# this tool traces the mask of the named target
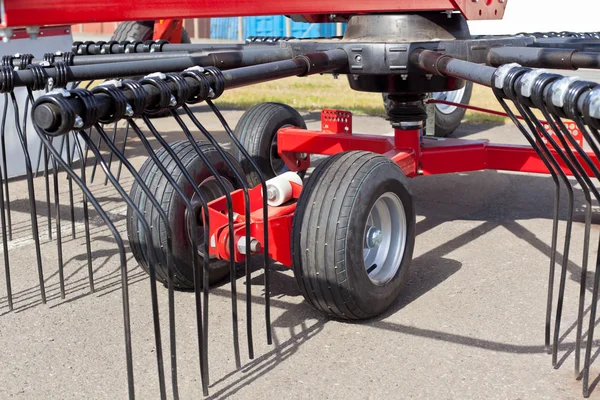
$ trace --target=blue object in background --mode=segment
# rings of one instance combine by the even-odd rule
[[[255,16],[255,17],[243,17],[243,37],[244,39],[250,36],[286,36],[286,16]],[[298,38],[306,38],[327,37],[336,36],[336,23],[330,23],[314,24],[302,22],[295,22],[290,20],[291,28],[291,36]],[[210,34],[212,39],[238,40],[238,17],[231,18],[212,18],[210,24]],[[342,28],[343,33],[345,29],[345,23]]]

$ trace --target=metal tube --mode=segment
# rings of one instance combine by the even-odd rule
[[[275,48],[275,49],[217,52],[207,54],[206,52],[194,53],[181,57],[157,59],[153,58],[139,61],[95,63],[88,65],[72,66],[67,68],[67,78],[69,82],[103,79],[118,78],[128,76],[138,76],[160,71],[164,73],[169,72],[177,72],[193,66],[213,66],[223,69],[234,68],[288,59],[292,57],[292,51],[288,48]],[[29,86],[34,83],[34,73],[30,70],[18,70],[13,73],[14,87]],[[48,77],[55,78],[57,74],[55,68],[45,68],[44,72]]]
[[[331,71],[344,67],[347,63],[347,53],[340,49],[305,55],[289,60],[271,62],[263,64],[237,68],[233,70],[223,72],[225,79],[225,88],[229,89],[271,80],[298,75],[307,75]],[[58,129],[61,120],[59,108],[53,104],[45,103],[37,106],[33,112],[32,118],[37,125],[48,132]],[[113,100],[105,94],[97,94],[96,98],[98,102],[98,116],[102,118],[110,115],[113,108]],[[160,93],[156,87],[147,84],[143,86],[147,94],[145,104],[155,104],[159,101]],[[71,98],[69,101],[78,115],[83,115],[84,105],[82,100]],[[190,95],[195,96],[199,91],[199,82],[193,78],[184,77],[191,88]],[[124,93],[130,103],[133,99],[133,95],[129,90]],[[167,83],[174,93],[178,88],[174,82]],[[162,60],[157,62],[169,63],[180,59]],[[123,64],[142,64],[146,66],[147,62],[132,62]],[[98,67],[109,68],[117,64],[106,64]],[[78,68],[77,73],[83,68],[92,68],[93,66],[87,67],[74,67],[70,70]],[[163,70],[161,66],[155,65],[154,70]],[[214,85],[214,78],[210,75],[209,80]],[[87,79],[77,76],[75,80]],[[93,79],[98,77],[91,74]],[[55,132],[59,134],[67,132]],[[138,70],[135,74],[140,75]]]
[[[581,68],[600,68],[600,53],[592,52],[579,52],[578,50],[570,49],[540,48],[524,47],[497,47],[491,49],[487,56],[488,64],[494,66],[498,66],[509,63],[515,62],[527,67],[542,68],[570,69],[575,70]]]

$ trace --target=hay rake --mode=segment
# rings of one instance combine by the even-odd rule
[[[0,128],[1,169],[0,214],[8,309],[14,309],[9,252],[13,237],[10,189],[5,136],[17,135],[26,163],[31,232],[35,247],[41,302],[47,303],[44,274],[53,267],[42,261],[35,179],[41,172],[44,182],[44,204],[48,238],[56,242],[60,297],[66,298],[63,253],[63,218],[60,205],[60,177],[67,177],[70,235],[76,238],[75,189],[81,190],[89,290],[95,292],[89,204],[110,230],[119,254],[126,362],[129,397],[135,396],[126,246],[112,214],[105,210],[94,182],[98,170],[127,206],[127,236],[134,259],[149,275],[154,341],[160,398],[168,398],[168,374],[173,398],[180,398],[174,298],[178,289],[194,289],[199,376],[204,396],[209,394],[208,346],[210,285],[228,276],[230,280],[233,349],[235,368],[242,368],[242,353],[239,345],[237,267],[243,265],[245,277],[247,358],[254,358],[251,255],[261,255],[264,284],[264,318],[268,344],[272,343],[270,320],[270,272],[272,260],[292,268],[307,303],[337,319],[362,320],[382,313],[399,296],[412,256],[415,237],[415,215],[407,177],[489,169],[551,174],[555,187],[544,342],[557,368],[567,268],[575,205],[573,176],[585,196],[585,224],[576,333],[574,375],[583,379],[583,396],[590,395],[590,368],[600,282],[600,251],[596,248],[588,327],[584,335],[588,265],[595,248],[590,248],[593,205],[600,197],[596,182],[600,177],[600,85],[538,68],[600,68],[597,34],[548,33],[472,39],[460,13],[421,12],[413,14],[349,15],[345,37],[310,40],[252,37],[246,44],[200,45],[171,44],[165,41],[75,42],[71,52],[46,53],[41,59],[25,53],[1,58],[0,89],[5,99]],[[324,74],[347,74],[350,86],[355,90],[390,93],[387,114],[395,133],[392,137],[354,134],[350,112],[323,109],[321,130],[308,130],[298,113],[289,106],[272,103],[257,105],[246,113],[234,131],[213,101],[230,89],[282,78]],[[467,81],[490,87],[505,112],[525,138],[530,146],[497,145],[478,140],[447,139],[443,142],[423,135],[427,102],[426,93],[460,89]],[[216,117],[233,146],[229,153],[187,105],[203,102]],[[167,287],[169,344],[166,358],[159,315],[160,282]],[[171,144],[152,117],[167,113],[186,139]],[[130,162],[126,150],[128,137],[137,138],[148,160],[138,169]],[[455,6],[470,19],[477,10],[504,10],[503,4]],[[41,142],[35,167],[29,142],[28,115]],[[560,190],[567,189],[565,234],[559,261],[559,214],[565,207]],[[303,181],[312,154],[330,155]],[[26,87],[26,99],[20,105],[14,89]],[[12,113],[16,132],[6,132],[6,121]],[[121,145],[117,141],[118,123],[125,129]],[[132,180],[128,190],[122,171]],[[553,281],[559,264],[558,286]]]

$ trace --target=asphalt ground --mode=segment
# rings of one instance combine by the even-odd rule
[[[387,312],[372,320],[354,323],[331,320],[310,307],[302,298],[291,271],[279,267],[272,275],[272,302],[273,346],[266,345],[264,321],[264,290],[260,259],[251,278],[255,359],[249,361],[245,347],[245,278],[240,270],[238,279],[240,330],[243,368],[235,369],[231,337],[230,283],[226,282],[211,288],[209,315],[210,398],[259,399],[484,399],[581,399],[581,383],[573,377],[574,339],[583,243],[583,196],[576,188],[576,207],[559,350],[560,369],[553,369],[543,342],[554,189],[551,178],[543,175],[482,171],[411,179],[410,184],[416,206],[418,235],[408,281],[402,294]],[[61,300],[58,282],[56,241],[49,241],[43,179],[36,178],[37,209],[48,303],[40,304],[34,248],[29,225],[29,205],[25,180],[10,182],[14,232],[10,253],[15,312],[8,312],[4,276],[0,273],[0,398],[47,399],[111,399],[127,397],[119,260],[114,239],[95,212],[91,217],[91,230],[96,293],[89,293],[80,190],[75,190],[76,212],[76,238],[72,239],[69,219],[67,181],[61,175],[60,186],[63,246],[67,297]],[[151,316],[149,279],[128,253],[129,285],[136,393],[138,399],[158,398],[156,355]],[[179,384],[181,399],[202,398],[199,376],[194,296],[190,291],[175,293],[177,329]],[[126,239],[125,205],[111,186],[104,186],[104,175],[99,170],[91,189]],[[525,143],[516,129],[509,125],[464,125],[457,130],[456,137],[483,138],[502,143]],[[167,385],[170,393],[166,288],[158,287]],[[383,117],[354,117],[354,130],[365,133],[384,133],[392,131]],[[196,107],[197,115],[228,149],[229,145],[217,120],[203,107]],[[172,120],[156,120],[156,125],[169,142],[182,138]],[[142,147],[129,137],[126,155],[138,168],[145,159]],[[319,113],[305,114],[310,129],[320,127]],[[226,110],[225,116],[233,127],[243,111]],[[592,254],[595,258],[598,227],[592,226]],[[588,275],[586,311],[590,305],[591,281]],[[598,360],[592,368],[592,381],[600,374]],[[565,226],[566,206],[562,204],[561,233]],[[122,185],[131,186],[131,176],[123,174]],[[600,399],[600,388],[591,395]]]

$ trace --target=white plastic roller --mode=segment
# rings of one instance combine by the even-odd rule
[[[279,206],[292,198],[292,186],[290,182],[293,182],[299,185],[302,185],[302,179],[294,172],[288,171],[276,177],[266,181],[268,206]]]

